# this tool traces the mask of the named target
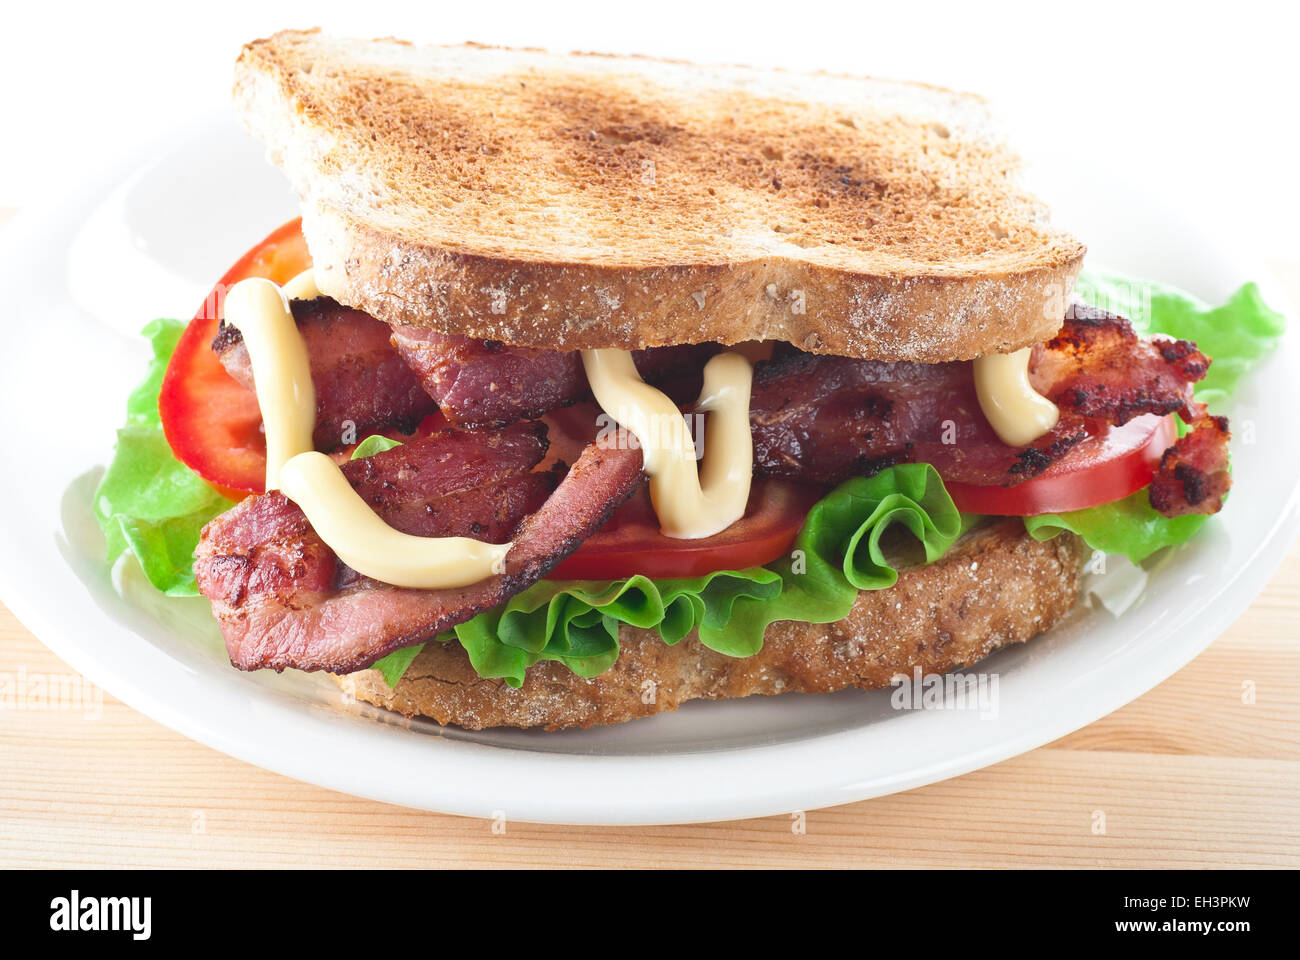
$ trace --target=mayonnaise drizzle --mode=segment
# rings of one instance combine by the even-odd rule
[[[282,289],[287,299],[292,300],[314,300],[321,295],[315,279],[313,268],[308,268],[283,285]]]
[[[248,352],[264,426],[267,454],[265,489],[279,489],[279,472],[282,465],[295,455],[314,449],[313,437],[316,421],[316,401],[307,350],[290,310],[288,299],[279,287],[267,279],[251,278],[239,282],[226,294],[224,320],[239,329]]]
[[[1028,370],[1031,348],[1026,348],[1007,354],[993,354],[975,359],[973,364],[976,390],[984,415],[1000,439],[1010,446],[1024,446],[1054,428],[1059,418],[1059,411],[1056,405],[1035,391],[1029,381]]]
[[[490,544],[463,537],[432,538],[407,535],[386,524],[351,486],[338,466],[326,456],[315,451],[296,455],[281,467],[281,491],[301,508],[317,534],[349,567],[366,576],[396,586],[424,589],[452,588],[470,585],[504,570],[505,557],[512,544]]]
[[[470,585],[504,570],[504,560],[512,544],[490,544],[463,537],[438,538],[409,536],[387,525],[353,489],[339,467],[329,457],[314,451],[313,436],[316,420],[316,401],[306,346],[294,320],[287,300],[319,297],[312,270],[307,270],[281,288],[266,279],[251,278],[234,285],[225,298],[225,320],[239,329],[247,347],[266,436],[267,457],[266,490],[278,489],[301,508],[317,534],[347,564],[362,575],[397,586],[424,589],[454,588]]]
[[[583,350],[583,363],[596,400],[608,415],[636,436],[643,451],[644,468],[650,479],[651,498],[665,536],[684,539],[699,539],[720,532],[745,515],[753,470],[753,447],[749,419],[752,367],[747,359],[734,351],[714,356],[704,368],[704,384],[696,410],[710,414],[705,434],[703,466],[698,468],[693,440],[680,411],[667,395],[643,382],[636,369],[630,352],[613,349]]]

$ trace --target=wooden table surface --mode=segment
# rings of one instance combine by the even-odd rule
[[[1151,692],[1103,719],[1045,747],[974,773],[902,794],[806,813],[802,833],[790,815],[720,824],[640,828],[583,828],[507,823],[503,833],[487,821],[420,812],[335,793],[244,764],[173,732],[106,695],[98,717],[78,710],[0,711],[0,866],[630,866],[1038,866],[1195,867],[1300,866],[1300,645],[1300,542],[1247,613],[1196,660]],[[0,606],[0,674],[65,675],[72,671]],[[1294,291],[1300,285],[1300,266],[1279,264]]]
[[[807,813],[804,834],[785,816],[722,824],[641,828],[581,828],[508,823],[502,835],[488,821],[419,812],[336,793],[246,765],[173,732],[105,695],[102,716],[88,718],[82,710],[0,712],[0,865],[127,866],[523,866],[758,866],[867,865],[894,866],[1300,866],[1300,686],[1293,679],[1300,674],[1300,547],[1298,543],[1273,581],[1244,616],[1195,661],[1148,694],[1092,725],[1035,751],[968,775],[898,795]],[[0,673],[65,674],[71,670],[0,607]],[[1255,703],[1242,703],[1243,681],[1254,681]],[[1105,813],[1105,835],[1092,832],[1097,810]]]

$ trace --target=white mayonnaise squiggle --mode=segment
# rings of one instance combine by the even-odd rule
[[[1010,446],[1022,446],[1028,444],[1053,428],[1059,419],[1059,409],[1050,401],[1035,391],[1029,381],[1028,372],[1030,347],[1007,354],[994,354],[978,358],[973,363],[976,391],[984,415],[1000,439]]]
[[[351,568],[373,579],[403,587],[434,589],[466,586],[502,572],[510,544],[494,545],[462,537],[432,538],[407,535],[386,524],[353,489],[339,467],[330,458],[315,451],[312,438],[316,422],[316,401],[307,350],[289,307],[289,297],[308,300],[319,295],[310,269],[282,288],[266,279],[251,278],[234,285],[225,298],[225,321],[239,329],[248,351],[265,432],[267,452],[266,490],[278,489],[301,508],[320,538]]]
[[[696,409],[710,414],[702,470],[696,460],[694,443],[681,413],[667,395],[641,380],[629,351],[598,349],[583,351],[584,368],[598,404],[610,416],[637,437],[643,452],[644,468],[650,479],[651,498],[664,535],[684,539],[702,539],[725,529],[744,515],[748,501],[753,467],[753,447],[749,419],[752,367],[746,358],[732,351],[714,356],[704,369],[704,384]]]

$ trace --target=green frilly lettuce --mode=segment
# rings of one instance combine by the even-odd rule
[[[843,619],[860,591],[888,588],[899,576],[886,558],[883,539],[890,531],[911,533],[928,562],[942,557],[972,520],[959,514],[934,468],[928,464],[907,464],[843,483],[813,507],[788,556],[768,566],[718,572],[695,578],[653,580],[641,575],[615,581],[541,581],[492,611],[485,612],[436,639],[459,639],[478,674],[521,686],[526,668],[541,660],[558,660],[580,676],[592,677],[611,667],[618,655],[618,629],[621,624],[655,630],[665,643],[674,645],[696,629],[703,645],[730,656],[747,657],[760,651],[766,626],[781,619],[820,623]],[[415,656],[411,648],[395,652],[375,665],[392,685]]]
[[[135,555],[152,586],[171,596],[197,596],[192,557],[204,523],[234,505],[174,457],[164,436],[158,411],[158,398],[165,367],[185,326],[180,321],[160,319],[149,323],[141,332],[151,342],[153,353],[144,381],[128,397],[126,425],[118,431],[114,456],[94,494],[93,511],[106,537],[108,562],[112,564],[128,549]]]

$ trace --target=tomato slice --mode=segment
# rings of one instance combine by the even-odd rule
[[[611,519],[552,572],[551,579],[617,579],[638,574],[660,578],[698,576],[719,570],[740,569],[772,562],[787,553],[810,509],[824,493],[822,489],[784,481],[755,479],[745,516],[726,530],[711,537],[695,540],[674,539],[662,535],[646,486],[616,512]],[[549,427],[550,454],[543,467],[558,459],[571,464],[597,434],[600,408],[590,402],[584,402],[549,412],[543,419]]]
[[[1117,501],[1149,485],[1163,452],[1178,438],[1174,417],[1148,414],[1082,442],[1040,476],[1011,487],[977,485],[945,481],[945,486],[960,510],[971,513],[1012,516],[1027,516],[1081,509]]]
[[[811,508],[823,494],[820,489],[776,480],[755,480],[745,516],[719,534],[694,541],[664,537],[645,487],[550,574],[553,579],[618,579],[638,574],[654,578],[693,577],[720,570],[737,570],[772,562],[787,553]]]
[[[265,447],[256,395],[230,377],[210,347],[223,313],[225,294],[233,284],[250,277],[263,277],[282,284],[312,265],[298,218],[279,227],[241,257],[217,283],[183,333],[165,371],[159,398],[159,410],[166,439],[177,457],[225,495],[235,499],[264,490]]]

